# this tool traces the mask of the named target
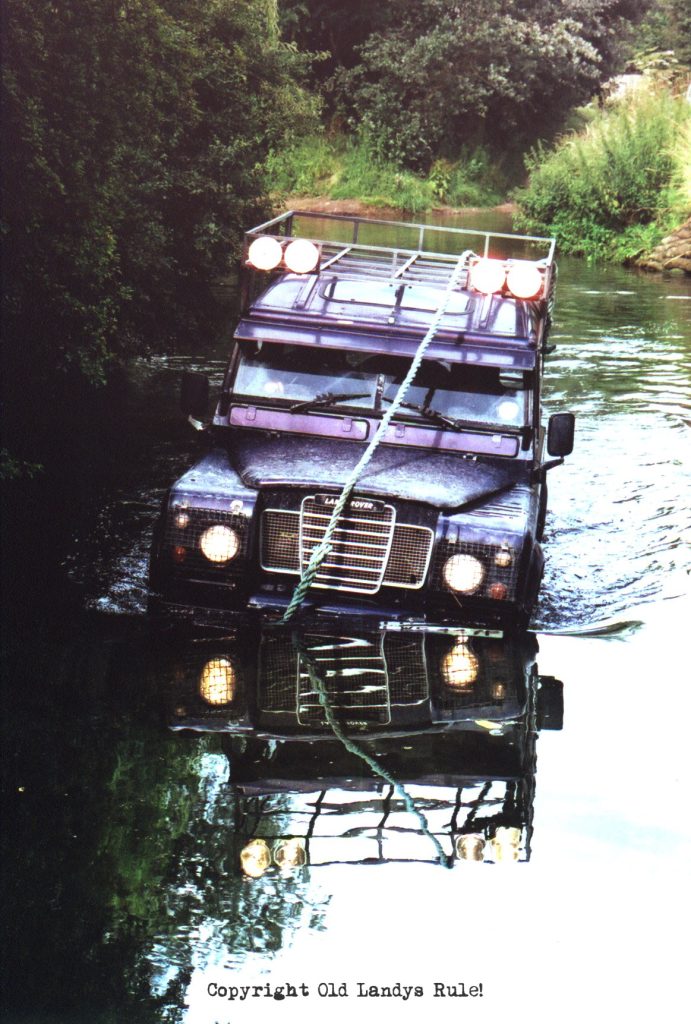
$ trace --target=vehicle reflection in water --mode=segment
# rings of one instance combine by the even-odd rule
[[[168,694],[168,721],[175,731],[219,733],[228,762],[234,826],[232,861],[237,872],[259,879],[268,872],[289,874],[330,864],[439,861],[450,867],[460,861],[509,862],[530,860],[536,761],[536,740],[539,729],[561,729],[563,715],[562,684],[552,677],[539,677],[536,663],[537,643],[532,633],[513,640],[423,633],[330,634],[319,629],[299,635],[267,627],[255,637],[244,631],[228,638],[196,641],[173,653]]]

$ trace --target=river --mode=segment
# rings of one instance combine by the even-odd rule
[[[426,1012],[441,1020],[568,1019],[611,1016],[634,1022],[677,1012],[685,1000],[685,927],[689,912],[688,640],[691,555],[691,281],[561,258],[553,353],[547,365],[546,411],[572,410],[577,416],[576,451],[550,475],[550,505],[545,533],[546,575],[530,635],[517,645],[476,644],[471,653],[434,646],[358,637],[309,638],[305,659],[259,634],[186,642],[153,634],[146,616],[146,555],[157,505],[170,481],[194,458],[197,442],[176,413],[180,370],[202,369],[218,384],[225,363],[225,345],[134,363],[121,390],[122,450],[111,454],[106,482],[76,514],[62,563],[66,604],[11,641],[13,677],[5,683],[3,859],[5,933],[4,1020],[17,1024],[264,1021],[290,1010],[302,1020],[406,1017]],[[337,676],[355,649],[367,697],[339,698],[338,722],[367,721],[353,752],[336,739],[307,668],[312,656]],[[301,744],[261,740],[248,728],[250,710],[269,726],[276,721],[311,737]],[[202,665],[211,689],[204,702],[194,688]],[[440,697],[449,670],[456,674],[453,700]],[[230,714],[218,687],[231,687],[238,710]],[[480,228],[506,229],[508,222],[483,216]],[[298,707],[284,696],[298,678]],[[433,706],[438,725],[422,728]]]

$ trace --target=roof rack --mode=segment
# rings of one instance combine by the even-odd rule
[[[556,243],[554,238],[460,228],[438,225],[395,221],[344,215],[290,210],[244,233],[247,246],[259,235],[273,236],[284,242],[306,237],[320,246],[321,252],[320,272],[331,269],[343,277],[364,277],[439,287],[446,286],[462,252],[469,251],[475,256],[504,260],[518,259],[538,262],[548,271],[553,263]],[[391,237],[392,244],[386,245],[367,241],[367,237],[381,239],[382,235]]]

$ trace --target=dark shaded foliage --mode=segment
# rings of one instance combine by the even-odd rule
[[[304,69],[294,50],[277,40],[274,8],[263,0],[120,0],[105,4],[100,0],[7,0],[4,6],[3,100],[4,168],[3,239],[6,441],[16,465],[22,460],[43,462],[46,420],[52,433],[60,421],[60,405],[80,396],[80,387],[102,384],[114,362],[128,354],[167,349],[175,340],[193,334],[201,339],[218,330],[223,316],[213,286],[238,257],[242,228],[265,207],[263,164],[268,150],[310,119],[311,105],[295,81]]]

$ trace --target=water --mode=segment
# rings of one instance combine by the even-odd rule
[[[63,563],[80,610],[59,608],[11,636],[4,719],[5,1018],[13,1022],[177,1021],[192,1024],[268,1019],[287,1010],[303,1019],[420,1015],[497,1021],[505,1014],[548,1021],[556,1011],[642,1020],[682,1006],[685,962],[676,924],[688,911],[688,654],[691,483],[687,434],[691,404],[691,281],[561,260],[554,353],[548,365],[547,411],[572,409],[577,415],[576,452],[551,475],[546,538],[547,572],[530,639],[519,645],[367,637],[305,638],[301,662],[290,642],[254,633],[188,642],[151,633],[145,613],[146,555],[156,507],[166,487],[197,450],[176,410],[180,369],[203,369],[218,383],[224,367],[223,347],[133,365],[120,407],[129,427],[107,485],[75,518]],[[247,729],[250,719],[267,733],[290,730],[303,740],[283,744]],[[228,989],[254,983],[270,986],[230,1001]],[[351,751],[333,737],[334,723],[354,738]],[[325,679],[326,698],[310,672],[310,658]],[[275,987],[291,984],[297,994],[275,1001]]]

